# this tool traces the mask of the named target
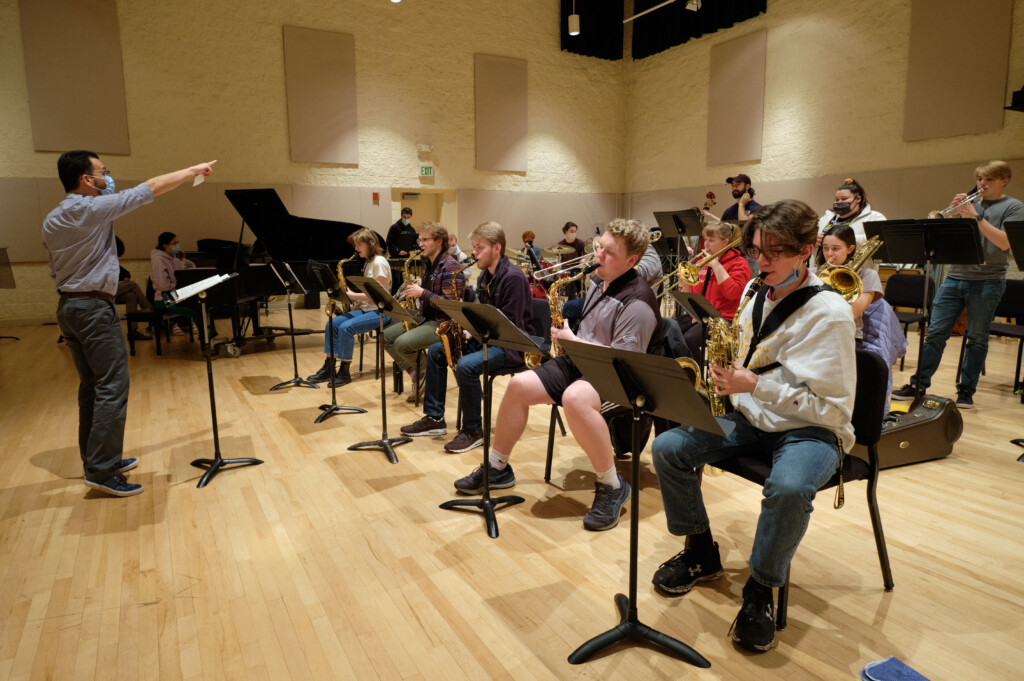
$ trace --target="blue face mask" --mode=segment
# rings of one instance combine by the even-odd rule
[[[800,274],[799,269],[792,269],[788,277],[782,282],[774,286],[773,288],[784,288],[791,285],[799,280]]]
[[[104,179],[105,179],[105,186],[103,189],[99,190],[101,195],[111,195],[115,193],[115,183],[114,178],[110,175],[106,175]]]
[[[180,245],[179,244],[175,244],[171,246],[171,250],[172,254],[176,254],[180,253],[181,249]]]
[[[406,218],[402,218],[401,221],[403,225],[407,226],[410,224],[410,220]]]

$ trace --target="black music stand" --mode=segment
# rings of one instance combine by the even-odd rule
[[[917,376],[920,369],[922,353],[930,317],[930,298],[928,288],[928,273],[931,265],[957,264],[966,265],[983,263],[983,257],[980,240],[981,236],[975,219],[963,218],[945,219],[899,220],[877,222],[881,227],[887,255],[897,262],[917,262],[923,254],[925,275],[919,343]],[[914,381],[915,396],[910,410],[923,398],[923,392],[919,381]]]
[[[655,242],[655,249],[663,256],[676,256],[681,260],[685,260],[680,244],[682,237],[700,237],[702,233],[702,215],[700,209],[693,208],[673,211],[654,211],[654,217],[662,232],[662,238]],[[675,252],[670,248],[669,243],[675,243]],[[669,241],[674,238],[674,242]]]
[[[479,303],[465,303],[460,301],[438,300],[434,303],[459,324],[483,345],[483,470],[483,490],[481,499],[453,499],[440,504],[440,508],[448,510],[460,510],[467,507],[482,509],[488,534],[492,538],[497,538],[499,533],[495,513],[500,505],[511,506],[524,502],[525,498],[514,495],[507,495],[491,499],[489,486],[491,415],[492,394],[487,361],[489,346],[494,345],[527,353],[541,353],[543,349],[494,306]]]
[[[293,357],[293,365],[294,375],[293,379],[278,383],[269,389],[273,391],[294,385],[304,386],[319,389],[318,385],[299,376],[297,366],[297,358],[294,327],[293,323],[292,304],[293,287],[303,294],[308,293],[294,273],[288,263],[276,263],[283,265],[285,272],[284,277],[272,261],[269,266],[285,288],[287,300],[289,321],[289,332]]]
[[[330,267],[324,264],[309,260],[307,264],[307,271],[312,273],[327,292],[330,311],[328,317],[329,323],[326,332],[328,336],[331,361],[330,383],[332,400],[330,404],[325,404],[318,406],[322,413],[315,419],[314,423],[319,424],[334,414],[347,412],[352,413],[367,413],[363,408],[338,405],[336,401],[336,374],[335,363],[337,359],[335,355],[333,327],[334,313],[338,302],[346,303],[351,306],[351,301],[345,292],[340,289],[339,283]]]
[[[230,465],[258,465],[264,462],[258,458],[242,458],[226,459],[222,458],[219,446],[219,435],[211,357],[212,351],[209,334],[207,303],[206,298],[207,290],[238,274],[216,275],[179,289],[164,293],[165,302],[176,304],[194,295],[199,294],[203,323],[200,331],[207,370],[213,435],[215,452],[213,459],[207,458],[195,459],[189,465],[207,469],[200,478],[197,488],[203,488],[224,467]]]
[[[1003,227],[1009,242],[1011,251],[1019,270],[1024,266],[1024,221],[1011,221],[1004,223]],[[1024,389],[1020,390],[1021,402],[1024,403]],[[1018,377],[1015,375],[1015,390],[1018,386],[1017,381]],[[1017,460],[1024,463],[1024,454]],[[1019,318],[1015,320],[1019,325],[1022,319]]]
[[[696,320],[701,323],[702,327],[701,343],[698,361],[701,367],[702,380],[706,383],[706,374],[707,368],[704,361],[705,350],[708,332],[708,324],[713,319],[722,317],[721,313],[701,294],[674,290],[670,293],[684,309]]]
[[[354,277],[347,277],[347,282],[366,295],[377,307],[379,319],[377,350],[377,361],[381,392],[382,420],[382,435],[379,440],[363,442],[349,446],[348,450],[355,451],[373,447],[382,449],[391,463],[395,464],[399,462],[393,446],[413,441],[411,437],[402,436],[390,438],[387,432],[387,417],[386,384],[384,365],[384,350],[383,345],[384,323],[383,318],[385,314],[394,320],[409,322],[414,326],[418,324],[408,310],[401,306],[378,281],[370,277]]]
[[[585,642],[567,658],[572,665],[584,663],[599,651],[626,639],[637,642],[648,641],[662,646],[692,665],[709,669],[710,662],[689,646],[640,622],[637,611],[637,557],[638,551],[640,446],[639,421],[645,415],[657,416],[708,432],[724,435],[722,427],[693,388],[683,369],[671,358],[617,349],[570,340],[559,340],[585,379],[590,382],[603,400],[631,406],[633,418],[632,437],[633,462],[631,480],[632,489],[630,512],[629,595],[616,594],[615,602],[620,615],[620,623],[615,627]]]

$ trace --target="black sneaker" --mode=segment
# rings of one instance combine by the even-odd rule
[[[507,465],[504,469],[498,470],[492,466],[489,468],[488,477],[489,489],[506,489],[515,486],[515,477],[511,465]],[[471,474],[455,481],[454,485],[458,491],[467,494],[479,494],[483,492],[483,468],[481,464]]]
[[[144,489],[142,485],[136,484],[128,483],[123,475],[118,474],[102,482],[96,482],[85,479],[85,486],[95,489],[110,495],[120,497],[127,497],[141,493]]]
[[[893,400],[904,402],[913,400],[916,392],[916,390],[914,386],[909,383],[898,389],[892,391],[891,396]]]
[[[329,358],[324,361],[323,366],[315,373],[307,377],[306,380],[315,383],[321,383],[329,381],[331,377],[333,359]]]
[[[483,440],[482,431],[477,431],[471,432],[464,430],[460,430],[454,439],[444,446],[444,450],[451,453],[462,453],[483,445]]]
[[[659,589],[670,594],[684,594],[690,591],[697,582],[713,580],[721,576],[723,572],[718,545],[715,541],[712,551],[683,550],[660,566],[653,576],[652,582]]]
[[[133,469],[137,467],[139,462],[137,458],[126,458],[120,460],[118,466],[118,473],[122,474]]]
[[[400,430],[403,435],[415,437],[420,436],[428,436],[445,435],[447,431],[445,419],[434,419],[428,416],[424,417],[409,425],[401,427]]]
[[[743,603],[740,611],[730,628],[729,635],[732,641],[744,648],[756,652],[766,652],[776,645],[775,609],[772,589],[755,584],[751,580],[743,587]]]
[[[958,390],[958,396],[956,401],[956,405],[960,410],[973,409],[974,407],[973,396],[968,390]]]
[[[618,523],[622,506],[630,496],[631,490],[629,485],[622,476],[618,475],[620,486],[617,490],[610,485],[595,482],[595,497],[591,508],[585,516],[583,522],[584,529],[591,531],[603,531],[615,527]]]

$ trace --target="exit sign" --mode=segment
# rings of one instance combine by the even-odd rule
[[[427,165],[421,165],[419,168],[419,177],[434,177],[434,168],[432,164]]]

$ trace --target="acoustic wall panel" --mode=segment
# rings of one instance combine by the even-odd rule
[[[519,59],[480,54],[475,54],[475,117],[476,139],[476,169],[488,171],[527,172],[527,61]]]
[[[762,30],[746,36],[712,46],[710,53],[710,72],[708,102],[707,164],[710,166],[757,160],[761,159],[765,84],[766,32]],[[743,93],[742,102],[737,99],[737,92]]]
[[[345,164],[358,165],[358,133],[354,36],[328,31],[284,26],[285,67],[291,160],[298,162]]]
[[[102,154],[130,154],[117,9],[115,0],[20,0],[19,5],[29,104],[34,150],[64,152],[73,149],[87,149]]]
[[[910,141],[998,131],[1003,124],[1013,4],[1012,0],[975,0],[967,4],[957,0],[912,0],[910,45],[904,114],[904,141]]]

